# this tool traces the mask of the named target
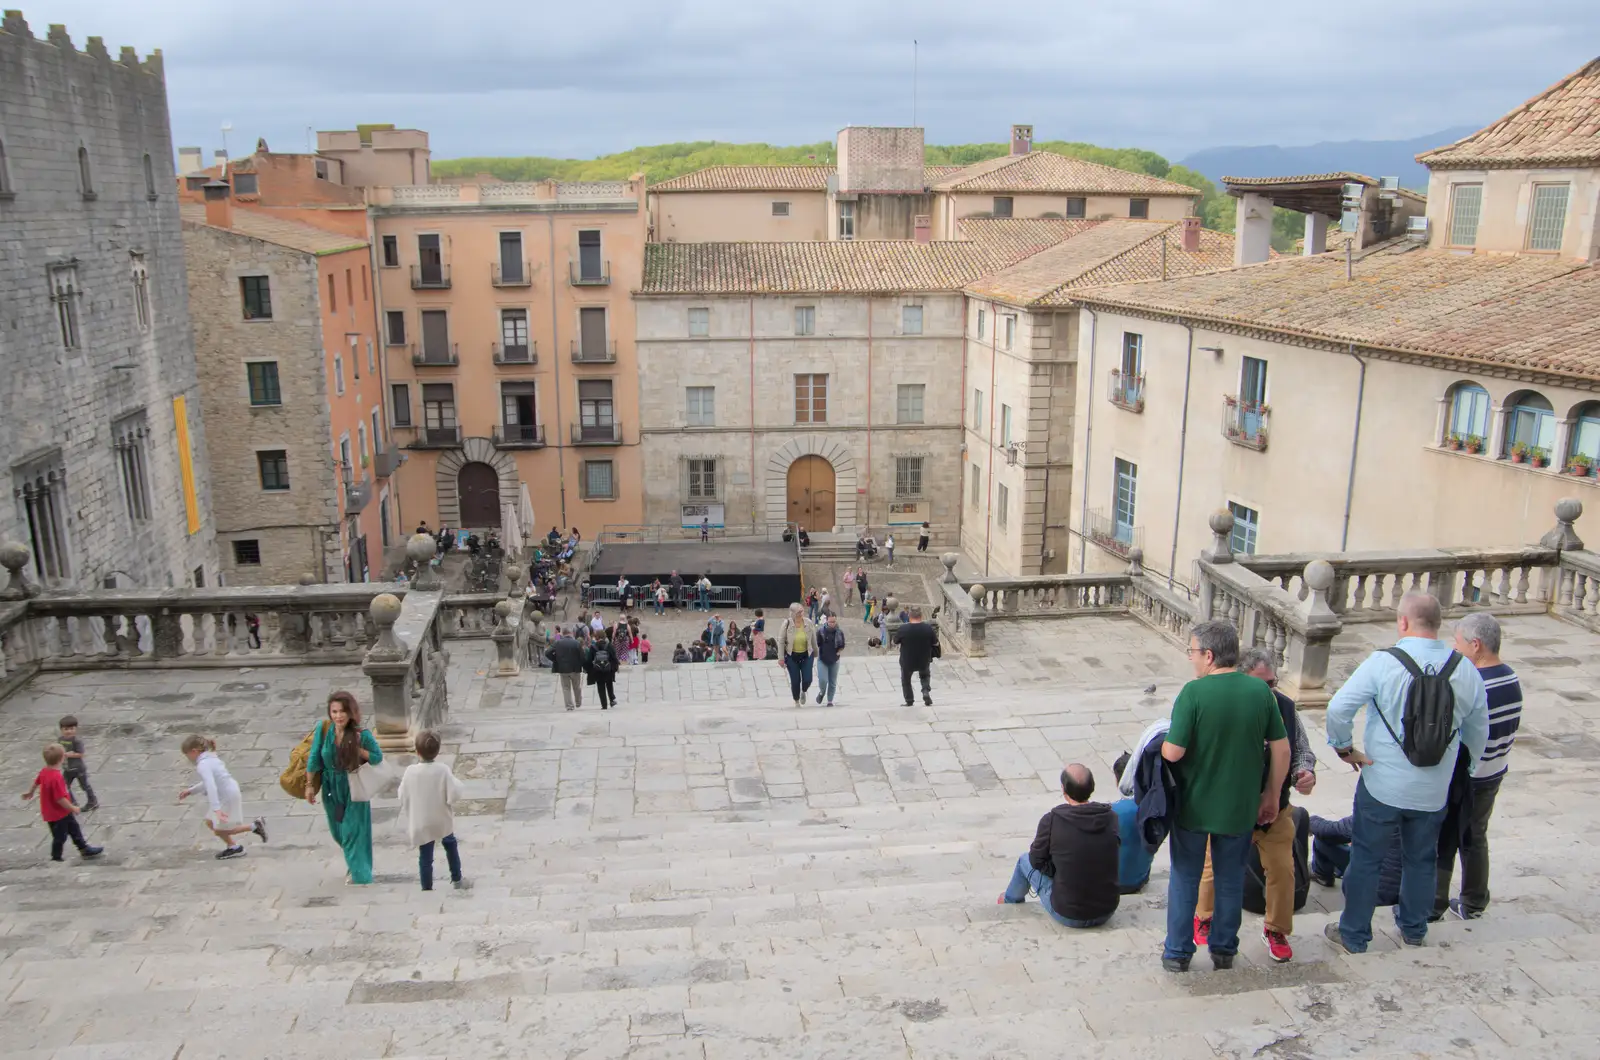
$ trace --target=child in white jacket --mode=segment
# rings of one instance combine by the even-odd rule
[[[179,792],[179,801],[203,792],[207,795],[209,806],[206,825],[224,844],[224,849],[215,856],[221,860],[243,856],[246,852],[243,846],[234,842],[235,836],[254,832],[264,842],[268,839],[264,819],[256,818],[253,823],[245,823],[240,788],[216,752],[216,741],[197,735],[191,735],[182,742],[181,750],[194,765],[200,778],[199,782]]]
[[[463,787],[447,765],[434,761],[440,749],[440,738],[433,732],[423,732],[416,737],[415,745],[420,761],[405,769],[399,787],[400,819],[406,826],[411,844],[418,847],[421,890],[433,890],[433,864],[435,842],[441,842],[444,848],[453,886],[457,889],[466,889],[468,883],[463,879],[457,841],[453,833],[452,803],[463,795]]]

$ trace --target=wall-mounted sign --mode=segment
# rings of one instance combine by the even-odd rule
[[[699,529],[708,521],[711,528],[720,529],[724,528],[725,508],[724,504],[704,504],[698,505],[686,504],[681,506],[681,526],[685,529]]]

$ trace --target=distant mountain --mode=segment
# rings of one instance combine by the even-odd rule
[[[1405,140],[1358,140],[1297,146],[1216,147],[1197,152],[1181,160],[1181,164],[1220,184],[1222,176],[1258,177],[1348,171],[1374,177],[1398,176],[1405,187],[1426,189],[1427,169],[1414,161],[1415,154],[1450,143],[1474,132],[1479,126],[1463,126],[1446,129]]]

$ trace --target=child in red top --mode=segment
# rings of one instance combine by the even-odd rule
[[[31,800],[36,790],[40,795],[41,817],[49,825],[52,835],[52,861],[62,862],[66,841],[70,838],[82,856],[87,859],[101,856],[103,848],[89,845],[83,836],[75,815],[80,809],[70,798],[61,766],[66,754],[63,746],[52,743],[42,751],[45,765],[23,797],[25,801]]]

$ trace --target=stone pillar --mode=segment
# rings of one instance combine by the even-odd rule
[[[1442,446],[1447,443],[1450,432],[1450,425],[1449,418],[1451,403],[1451,398],[1447,395],[1442,395],[1437,400],[1435,439],[1435,444]]]
[[[151,628],[152,658],[156,660],[171,660],[179,658],[183,655],[183,633],[180,614],[162,607],[150,614]],[[194,617],[196,623],[203,621],[203,616],[198,615]]]
[[[1586,545],[1578,536],[1573,525],[1583,512],[1583,504],[1575,498],[1562,498],[1555,506],[1557,526],[1542,536],[1539,542],[1540,547],[1562,551],[1583,551]],[[1559,564],[1540,569],[1539,599],[1549,605],[1570,603],[1573,575],[1571,569],[1562,569]]]
[[[32,557],[29,549],[23,544],[16,542],[8,542],[0,545],[0,564],[8,573],[8,581],[4,588],[0,590],[0,600],[21,600],[36,596],[41,592],[40,587],[29,579],[26,568]]]
[[[398,597],[385,592],[374,598],[369,608],[369,614],[378,632],[374,643],[363,660],[363,671],[370,679],[372,728],[383,750],[407,753],[413,751],[410,717],[413,653],[396,634],[394,627],[401,614],[403,605]]]
[[[1496,405],[1491,410],[1489,426],[1490,434],[1485,443],[1485,454],[1494,459],[1500,459],[1506,455],[1504,442],[1506,426],[1506,417],[1503,406]]]
[[[498,622],[490,636],[495,646],[497,663],[494,677],[512,677],[520,674],[520,661],[517,646],[520,616],[514,615],[514,604],[508,599],[497,602],[494,609]]]
[[[1571,434],[1574,421],[1570,419],[1559,419],[1557,423],[1557,429],[1553,448],[1549,455],[1550,465],[1553,469],[1560,471],[1566,470],[1571,441]]]
[[[1267,261],[1270,256],[1273,215],[1273,202],[1268,196],[1252,193],[1245,193],[1240,196],[1236,205],[1235,249],[1234,262],[1235,267]]]
[[[310,651],[312,614],[310,610],[297,608],[284,610],[280,617],[282,648],[285,654],[304,654]],[[306,587],[317,584],[315,576],[308,572],[299,576],[296,597],[303,596],[303,591]]]
[[[437,550],[437,543],[434,538],[426,534],[416,534],[409,539],[406,546],[406,555],[416,565],[416,573],[411,582],[412,586],[421,591],[440,591],[443,587],[442,580],[431,564]]]
[[[1327,252],[1327,235],[1330,219],[1327,215],[1313,212],[1305,214],[1303,255],[1310,256]]]
[[[970,586],[969,593],[973,605],[969,621],[968,640],[968,657],[980,657],[986,655],[986,625],[988,613],[984,603],[987,590],[985,586],[980,583]]]
[[[1234,518],[1228,509],[1224,508],[1214,511],[1208,518],[1208,525],[1213,534],[1213,541],[1210,547],[1203,555],[1203,559],[1215,564],[1226,564],[1234,561],[1231,549],[1231,533],[1234,526]]]
[[[1330,697],[1325,688],[1332,642],[1342,628],[1342,622],[1329,606],[1328,593],[1334,582],[1334,570],[1328,562],[1318,559],[1308,564],[1303,576],[1309,595],[1301,609],[1303,629],[1290,626],[1284,666],[1280,678],[1285,692],[1301,707],[1319,706],[1327,703]]]

